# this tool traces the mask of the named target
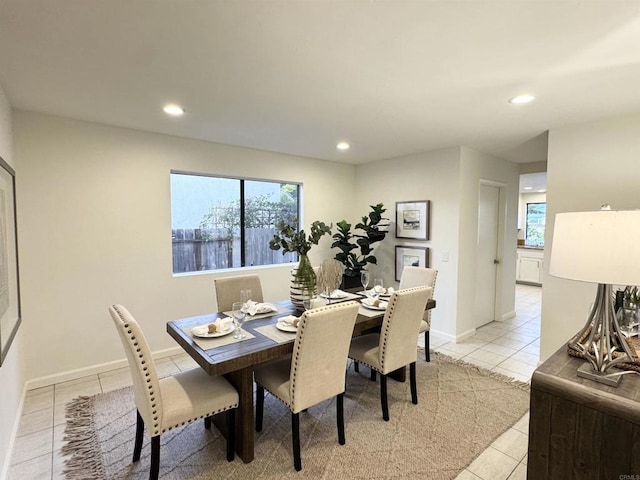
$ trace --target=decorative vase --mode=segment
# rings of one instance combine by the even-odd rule
[[[299,255],[299,261],[298,266],[293,268],[291,271],[290,297],[291,301],[298,311],[304,311],[303,300],[315,297],[316,287],[316,275],[307,255]]]

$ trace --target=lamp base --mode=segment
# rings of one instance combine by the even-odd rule
[[[581,367],[578,368],[577,373],[578,376],[584,378],[610,386],[614,387],[618,387],[622,379],[622,375],[613,375],[599,372],[593,369],[591,365],[585,362]]]

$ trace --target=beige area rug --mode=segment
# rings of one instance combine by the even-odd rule
[[[216,429],[206,430],[201,421],[161,435],[161,476],[163,480],[219,478],[230,479],[387,479],[452,479],[501,434],[519,420],[529,407],[529,386],[433,352],[430,363],[419,360],[417,365],[418,405],[411,404],[408,383],[388,382],[390,422],[382,421],[379,397],[379,383],[368,381],[369,371],[364,366],[358,374],[349,366],[345,399],[346,446],[338,445],[335,417],[335,399],[319,404],[300,415],[300,423],[303,471],[295,473],[292,460],[289,409],[268,394],[265,399],[264,430],[256,435],[255,460],[247,465],[238,458],[229,464],[225,458],[225,441]],[[66,463],[66,479],[148,479],[150,453],[149,440],[146,432],[141,461],[131,463],[136,419],[132,389],[127,388],[91,397],[80,397],[68,406],[64,453],[71,456]]]

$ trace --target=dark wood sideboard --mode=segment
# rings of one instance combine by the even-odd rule
[[[534,372],[531,383],[529,441],[527,471],[529,480],[551,480],[555,479],[598,480],[604,479],[623,480],[640,479],[640,374],[625,374],[619,387],[611,387],[578,377],[575,370],[585,361],[568,355],[565,345]]]

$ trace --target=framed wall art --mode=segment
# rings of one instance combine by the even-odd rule
[[[15,185],[15,172],[0,156],[0,366],[4,361],[16,334],[21,321],[18,266],[16,220]]]
[[[426,200],[427,201],[396,202],[396,238],[401,238],[421,240],[429,240],[429,225],[430,201]]]
[[[425,247],[403,246],[395,246],[395,259],[396,271],[395,276],[396,281],[400,281],[403,270],[405,266],[429,267],[429,249]]]

